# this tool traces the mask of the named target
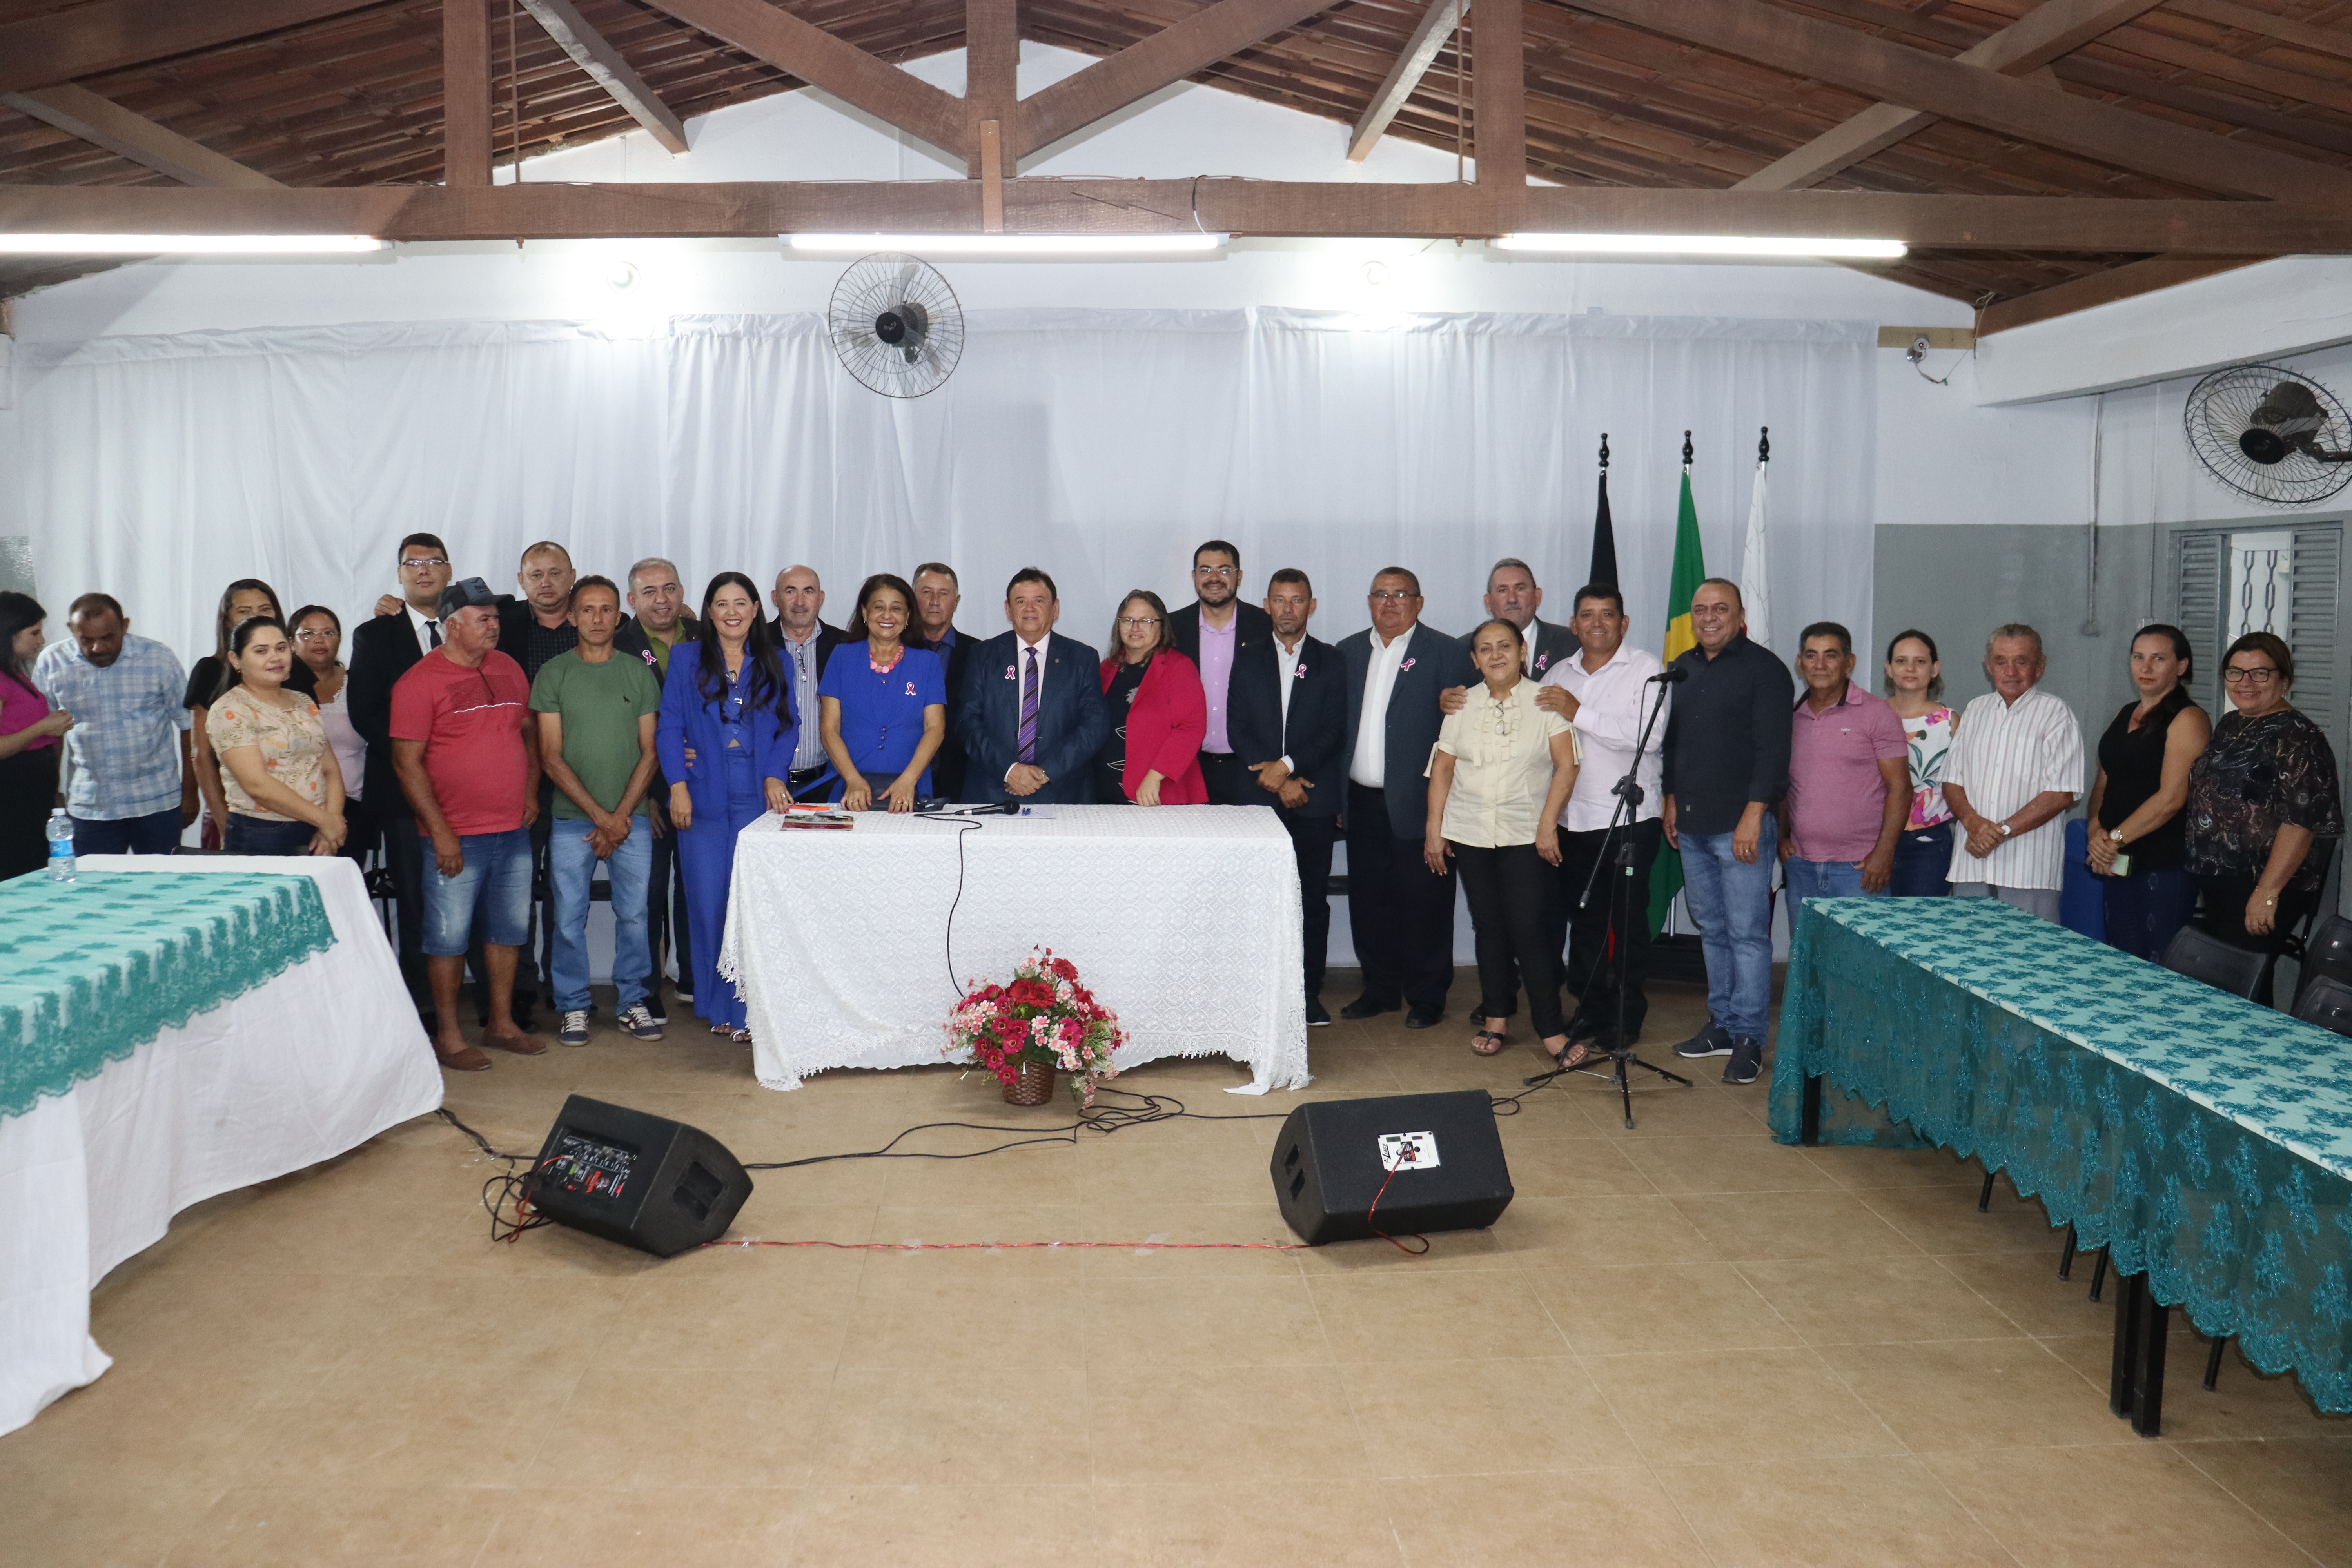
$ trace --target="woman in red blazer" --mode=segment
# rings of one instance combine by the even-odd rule
[[[1111,728],[1096,760],[1096,799],[1108,803],[1124,799],[1141,805],[1207,804],[1208,796],[1197,757],[1206,729],[1206,700],[1196,666],[1171,645],[1165,605],[1157,594],[1137,589],[1122,601],[1114,627],[1111,657],[1102,660],[1099,673]]]

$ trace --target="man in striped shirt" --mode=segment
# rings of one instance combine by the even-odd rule
[[[1991,896],[2053,922],[2059,921],[2064,851],[2063,817],[2081,791],[2084,769],[2084,743],[2077,718],[2063,700],[2038,689],[2047,665],[2040,635],[2031,625],[2009,624],[1996,628],[1988,640],[1984,668],[1995,691],[1973,700],[1963,712],[1945,763],[1944,794],[1959,825],[1949,873],[1956,896]]]

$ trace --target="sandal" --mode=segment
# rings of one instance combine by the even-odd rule
[[[1573,1039],[1557,1053],[1538,1043],[1537,1048],[1540,1054],[1550,1059],[1556,1069],[1564,1071],[1576,1069],[1591,1058],[1592,1054],[1588,1042]]]
[[[1505,1036],[1491,1029],[1482,1028],[1473,1035],[1471,1046],[1474,1052],[1484,1057],[1492,1057],[1499,1054],[1508,1044]]]

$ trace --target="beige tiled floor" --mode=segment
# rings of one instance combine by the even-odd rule
[[[709,1249],[662,1263],[556,1228],[492,1246],[478,1191],[496,1168],[437,1120],[413,1121],[328,1165],[199,1206],[96,1292],[94,1330],[117,1366],[0,1444],[0,1563],[57,1568],[117,1563],[520,1565],[1322,1564],[2165,1565],[2352,1564],[2352,1423],[2316,1415],[2291,1382],[2259,1379],[2232,1356],[2215,1395],[2197,1387],[2203,1342],[2176,1337],[2163,1441],[2139,1441],[2105,1408],[2110,1311],[2053,1277],[2058,1241],[2032,1203],[1975,1212],[1976,1171],[1938,1153],[1780,1148],[1766,1134],[1763,1088],[1727,1089],[1703,1063],[1695,1089],[1642,1086],[1631,1133],[1595,1079],[1540,1092],[1501,1125],[1519,1196],[1494,1231],[1441,1236],[1420,1260],[1375,1241],[1312,1251]],[[1286,1240],[1264,1169],[1276,1121],[1178,1121],[960,1162],[845,1162],[764,1174],[734,1234],[773,1240]],[[658,1047],[611,1036],[450,1082],[451,1107],[506,1149],[530,1149],[572,1089],[694,1121],[752,1161],[872,1147],[911,1123],[950,1118],[1046,1127],[1065,1110],[1013,1111],[951,1068],[828,1076],[789,1096],[759,1089],[743,1056],[686,1026]],[[1411,1035],[1391,1016],[1315,1034],[1318,1096],[1517,1085],[1533,1058],[1475,1058],[1457,1026]],[[1223,1117],[1288,1106],[1218,1093],[1244,1076],[1224,1061],[1166,1065],[1123,1080]],[[1656,1058],[1696,1019],[1695,998],[1663,987],[1648,1046]],[[922,1146],[971,1150],[992,1136],[941,1131]]]

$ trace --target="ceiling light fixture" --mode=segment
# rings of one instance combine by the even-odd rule
[[[45,233],[0,233],[0,254],[103,255],[210,254],[227,255],[341,254],[373,252],[389,248],[386,241],[368,236],[283,234],[237,235]]]
[[[1534,253],[1833,258],[1838,259],[1900,259],[1907,254],[1907,247],[1898,240],[1865,238],[1568,233],[1503,234],[1488,242],[1495,249]]]
[[[1184,232],[1066,236],[999,234],[848,234],[799,233],[779,236],[789,250],[835,253],[898,252],[910,254],[959,254],[977,256],[1065,256],[1115,255],[1212,251],[1223,247],[1230,237],[1224,233]]]

